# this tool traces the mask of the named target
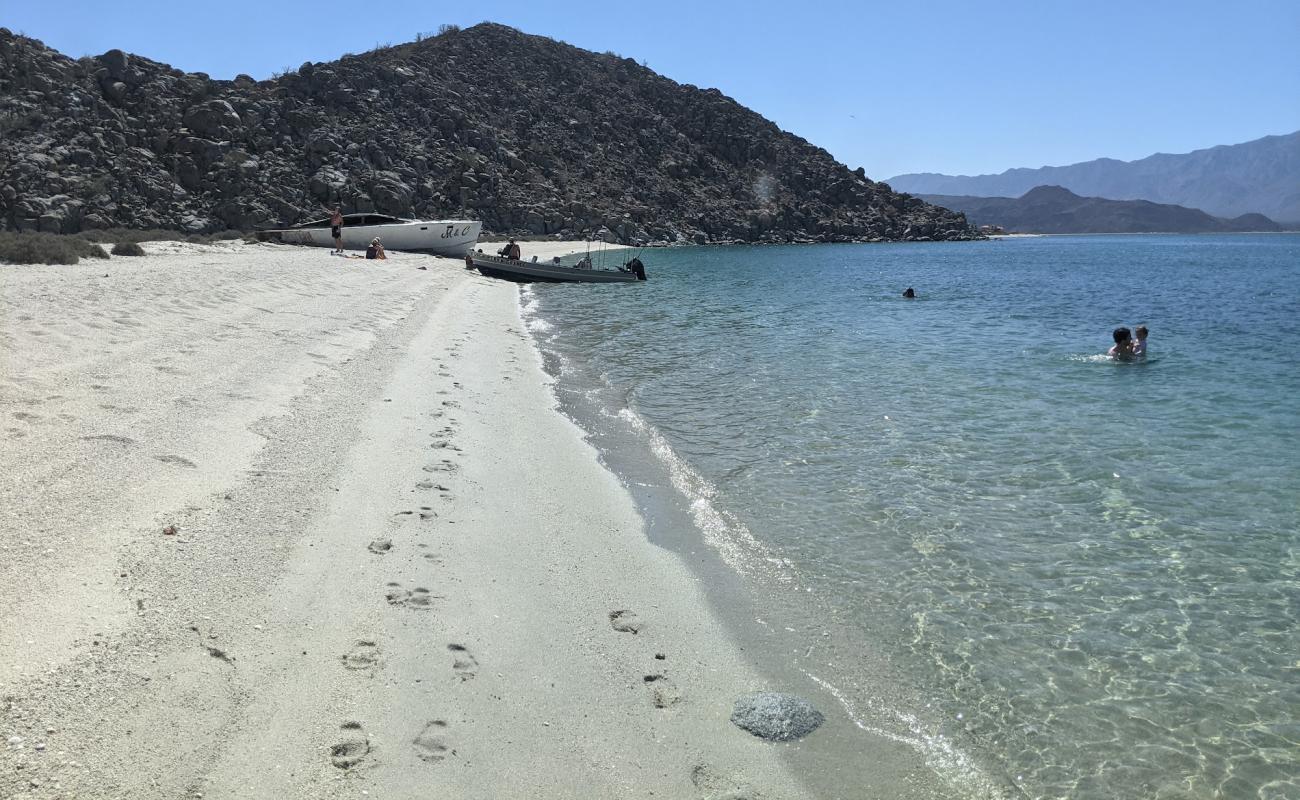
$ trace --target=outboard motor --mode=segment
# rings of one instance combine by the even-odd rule
[[[645,269],[643,264],[639,258],[635,257],[626,265],[627,269],[635,275],[639,281],[643,281],[647,280]]]

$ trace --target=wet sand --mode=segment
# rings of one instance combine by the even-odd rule
[[[0,267],[0,494],[0,797],[174,798],[483,797],[799,797],[807,795],[776,747],[741,732],[727,718],[738,695],[770,688],[707,608],[695,578],[673,554],[649,544],[630,498],[555,404],[539,360],[520,323],[516,286],[466,272],[459,261],[398,253],[384,263],[331,258],[322,250],[239,244],[204,246],[156,243],[149,257],[53,267]],[[525,243],[525,255],[566,252],[580,245]]]

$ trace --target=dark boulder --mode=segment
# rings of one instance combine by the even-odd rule
[[[208,101],[191,107],[186,111],[183,120],[185,126],[201,136],[218,139],[229,139],[241,124],[241,119],[228,101],[218,99]]]
[[[126,75],[129,64],[129,56],[120,49],[111,49],[99,57],[105,68],[109,77],[115,80],[120,80]]]
[[[770,741],[789,741],[803,738],[817,729],[824,722],[824,715],[802,698],[789,694],[765,692],[742,697],[736,702],[730,719],[733,723],[757,737]]]

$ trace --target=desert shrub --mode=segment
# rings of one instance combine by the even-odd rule
[[[456,24],[445,23],[438,26],[438,35],[440,36],[445,34],[458,33],[462,28]]]
[[[97,244],[72,236],[65,236],[48,233],[26,233],[0,232],[0,260],[18,264],[76,264],[81,257],[107,258],[108,254]]]
[[[207,234],[187,234],[179,231],[155,229],[141,230],[118,228],[82,231],[77,236],[89,241],[106,243],[127,242],[137,243],[151,241],[182,241],[206,244],[219,241],[243,238],[244,234],[240,231],[228,230]]]
[[[117,256],[145,256],[145,251],[138,243],[129,241],[121,241],[113,245],[112,250],[112,255]]]
[[[99,259],[107,259],[110,257],[108,252],[99,244],[81,240],[76,240],[80,256]]]

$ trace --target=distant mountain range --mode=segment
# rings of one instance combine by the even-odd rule
[[[1000,226],[1009,232],[1042,233],[1183,233],[1277,231],[1281,226],[1263,215],[1249,214],[1232,219],[1217,218],[1197,209],[1140,200],[1112,200],[1094,197],[1082,197],[1060,186],[1038,186],[1018,198],[939,195],[920,195],[926,202],[964,213],[972,224]]]
[[[1234,217],[1250,213],[1263,214],[1281,223],[1300,223],[1300,131],[1289,135],[1269,136],[1241,144],[1218,146],[1185,154],[1157,154],[1131,162],[1103,158],[1067,166],[1011,169],[997,175],[951,176],[933,173],[903,174],[886,181],[893,189],[919,195],[935,195],[1016,198],[1038,186],[1055,185],[1085,196],[1175,204],[1201,210],[1218,217]]]

